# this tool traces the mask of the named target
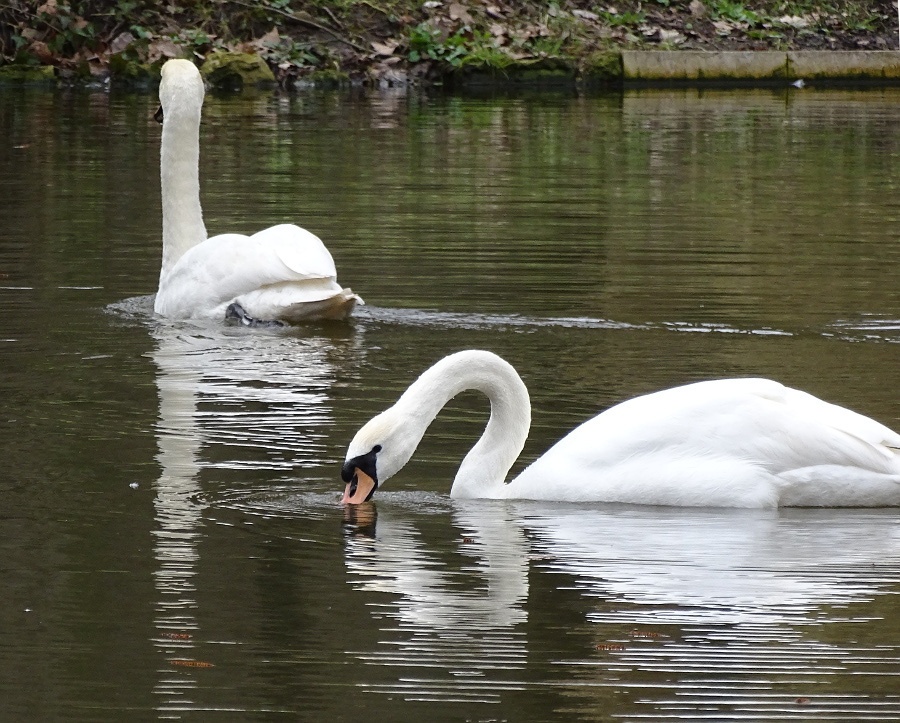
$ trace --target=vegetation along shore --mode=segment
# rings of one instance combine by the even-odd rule
[[[216,66],[237,65],[245,82],[274,82],[286,87],[312,83],[391,85],[443,83],[473,73],[545,73],[560,69],[602,78],[625,50],[896,50],[898,46],[897,8],[893,0],[555,0],[548,2],[497,0],[251,0],[47,0],[40,2],[9,0],[0,6],[0,78],[82,83],[155,83],[162,63],[170,57],[187,57]],[[215,67],[207,67],[207,78],[215,82]]]

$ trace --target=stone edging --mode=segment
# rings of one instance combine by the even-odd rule
[[[770,81],[783,80],[876,81],[900,84],[900,51],[640,51],[622,51],[622,79],[626,82],[651,82]]]
[[[900,85],[900,51],[777,51],[613,50],[594,55],[577,68],[572,61],[554,58],[516,64],[504,69],[466,67],[449,74],[448,81],[451,86],[460,88],[507,87],[626,86],[631,87],[676,85],[687,86],[718,85],[759,86],[797,84],[828,85]]]
[[[452,87],[466,88],[495,87],[649,86],[654,85],[784,85],[789,83],[838,84],[900,85],[900,51],[780,51],[608,50],[581,59],[551,58],[523,61],[505,68],[464,66],[425,82],[443,82]],[[219,78],[214,73],[206,78],[210,84],[240,87],[261,83],[274,84],[274,76],[261,58],[252,54],[218,53],[208,57],[204,67],[215,65]],[[0,82],[54,82],[58,80],[53,66],[24,66],[0,66]],[[111,62],[112,80],[152,84],[158,80],[158,67],[121,67]],[[350,80],[344,76],[344,80],[329,77],[321,80],[324,85],[337,86]],[[261,71],[249,78],[244,66]],[[320,84],[320,79],[310,78],[308,85]],[[219,68],[227,62],[228,68]]]

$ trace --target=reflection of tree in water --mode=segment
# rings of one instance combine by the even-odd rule
[[[378,594],[370,604],[371,623],[379,626],[381,639],[376,650],[356,652],[355,656],[380,670],[394,670],[398,678],[392,682],[365,684],[369,689],[399,695],[408,700],[487,702],[499,702],[502,691],[521,687],[516,677],[525,666],[527,649],[522,625],[527,619],[527,543],[521,530],[498,504],[458,505],[453,514],[453,524],[463,532],[458,551],[475,562],[461,568],[451,567],[430,553],[415,527],[392,509],[368,504],[349,510],[345,518],[346,562],[352,585],[358,590]],[[392,595],[392,602],[383,601],[382,594]]]
[[[243,330],[191,328],[167,325],[153,328],[158,348],[151,354],[158,368],[157,381],[160,409],[157,435],[161,473],[156,485],[155,580],[157,595],[154,642],[167,658],[154,691],[160,697],[159,710],[173,711],[191,708],[184,692],[198,686],[191,668],[208,666],[207,661],[195,659],[198,633],[196,580],[205,504],[198,477],[205,467],[287,469],[322,459],[324,427],[332,424],[329,391],[335,376],[329,355],[335,352],[335,343],[327,338],[247,332]]]

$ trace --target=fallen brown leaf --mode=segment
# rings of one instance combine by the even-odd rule
[[[148,47],[148,58],[151,63],[163,57],[170,58],[175,58],[180,57],[180,49],[176,46],[172,40],[164,38],[151,42]]]
[[[626,650],[625,645],[620,643],[602,643],[595,646],[597,650]]]
[[[253,40],[250,45],[261,51],[267,47],[271,47],[277,45],[281,39],[277,27],[273,27],[271,30],[260,37]]]
[[[38,7],[36,12],[39,14],[57,15],[57,7],[58,5],[57,0],[46,0],[48,1]]]
[[[473,20],[466,7],[458,2],[451,2],[448,9],[449,15],[452,20],[459,20],[466,24],[471,24]]]
[[[200,668],[215,667],[214,664],[208,662],[202,661],[192,660],[176,659],[174,660],[170,660],[171,664],[183,667],[193,667]]]
[[[399,45],[399,41],[395,39],[391,39],[383,43],[373,41],[370,44],[373,49],[378,55],[391,56]]]
[[[109,52],[114,55],[122,52],[137,40],[136,39],[131,32],[125,31],[116,36],[109,45]]]

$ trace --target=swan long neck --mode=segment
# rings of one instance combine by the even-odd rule
[[[499,357],[488,352],[468,351],[449,356],[424,373],[404,394],[396,405],[417,430],[413,445],[417,445],[427,427],[447,402],[463,391],[476,390],[485,394],[490,402],[490,417],[482,436],[465,457],[454,479],[451,496],[459,498],[503,497],[504,479],[523,448],[530,427],[531,411],[527,388],[513,367]]]
[[[171,87],[160,91],[164,115],[161,148],[161,186],[163,221],[163,252],[161,268],[162,278],[188,249],[206,240],[207,234],[202,215],[199,184],[199,140],[200,116],[204,90],[198,73],[184,78],[171,79]]]

